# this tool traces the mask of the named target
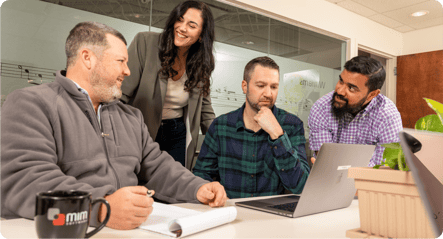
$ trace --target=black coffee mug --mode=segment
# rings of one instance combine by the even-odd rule
[[[82,191],[70,190],[72,191],[55,191],[41,192],[36,195],[35,223],[37,234],[39,238],[88,238],[94,235],[104,227],[108,221],[110,216],[110,204],[103,198],[91,199],[91,193]],[[89,225],[91,208],[95,203],[104,203],[107,208],[107,214],[105,220],[95,229],[87,234],[87,230]]]

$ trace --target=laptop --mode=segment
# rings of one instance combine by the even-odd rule
[[[280,197],[275,197],[267,199],[260,199],[250,200],[234,203],[238,206],[259,210],[284,216],[291,217],[298,217],[343,208],[348,207],[354,198],[356,191],[353,178],[347,178],[349,167],[366,167],[371,159],[375,149],[375,145],[360,145],[352,144],[324,143],[320,149],[317,158],[304,187],[302,194],[299,195],[293,194],[284,195]]]
[[[443,153],[438,151],[442,151],[443,139],[443,133],[434,133],[425,131],[413,130],[405,130],[400,133],[400,143],[404,152],[406,162],[411,172],[415,182],[425,209],[435,237],[442,235],[443,231],[443,157]],[[428,165],[434,167],[432,172],[428,169]],[[420,159],[416,156],[420,154]]]

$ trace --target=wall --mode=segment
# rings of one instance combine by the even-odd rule
[[[427,28],[405,33],[403,35],[403,50],[401,55],[406,55],[423,52],[427,52],[441,50],[443,49],[443,25]]]
[[[364,46],[395,56],[402,54],[402,33],[396,31],[366,18],[349,11],[325,0],[274,0],[270,1],[266,0],[222,0],[222,2],[229,2],[247,7],[254,10],[258,9],[273,16],[279,16],[293,22],[297,23],[301,26],[305,25],[311,28],[334,35],[338,35],[347,39],[350,39]]]
[[[105,22],[111,26],[115,26],[126,38],[129,43],[138,31],[147,31],[148,27],[144,25],[132,23],[100,15],[77,10],[74,11],[70,8],[38,1],[24,0],[15,0],[5,2],[1,8],[1,44],[2,80],[1,82],[2,102],[4,101],[7,94],[16,89],[31,86],[27,81],[32,80],[37,83],[43,83],[54,80],[53,73],[57,70],[65,69],[66,63],[66,59],[64,49],[65,42],[70,30],[79,22],[88,20],[90,21]]]
[[[39,67],[43,67],[61,69],[66,66],[64,48],[66,38],[75,24],[84,21],[94,21],[106,23],[107,25],[114,26],[124,35],[129,44],[132,40],[137,32],[144,31],[148,31],[148,26],[143,25],[88,12],[78,10],[58,5],[32,0],[15,0],[5,2],[1,8],[1,22],[2,60],[6,60],[17,63],[24,62],[38,64]],[[155,31],[161,31],[158,29],[152,29]]]

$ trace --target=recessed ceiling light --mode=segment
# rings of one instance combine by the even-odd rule
[[[252,45],[255,43],[252,41],[243,41],[242,44],[248,45]]]
[[[411,16],[416,17],[424,16],[425,15],[429,13],[429,11],[428,11],[422,10],[424,11],[420,11],[412,13]]]

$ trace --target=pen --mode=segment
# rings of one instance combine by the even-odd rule
[[[153,195],[151,190],[148,190],[147,192],[147,196],[149,197],[153,197],[151,196]]]

